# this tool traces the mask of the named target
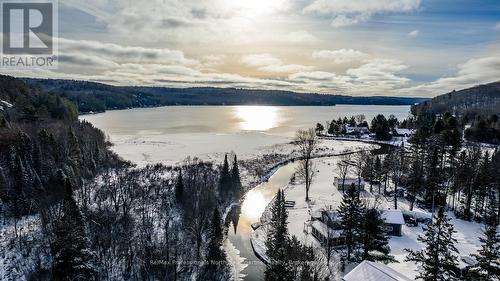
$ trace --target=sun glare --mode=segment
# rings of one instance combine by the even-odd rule
[[[277,123],[278,109],[272,106],[237,106],[236,111],[237,117],[241,119],[240,126],[240,130],[251,131],[265,131],[275,127]]]
[[[237,1],[233,0],[222,0],[222,5],[229,10],[241,15],[252,17],[266,14],[270,14],[284,7],[285,0],[241,0]]]
[[[264,196],[258,191],[252,190],[247,193],[247,194],[241,208],[243,214],[249,219],[253,221],[259,219],[262,214],[264,211],[266,206],[266,202]]]

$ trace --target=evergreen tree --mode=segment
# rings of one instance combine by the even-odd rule
[[[360,232],[362,217],[363,217],[364,207],[360,199],[356,188],[354,184],[352,184],[344,196],[342,201],[338,209],[338,213],[340,221],[341,228],[343,229],[343,235],[345,236],[345,240],[347,249],[347,253],[346,257],[347,261],[351,260],[352,255],[357,248],[357,244],[359,240],[360,236]]]
[[[226,154],[224,158],[224,162],[220,172],[219,185],[219,191],[221,195],[226,196],[227,196],[231,188],[231,175],[230,173],[228,159]]]
[[[222,249],[223,233],[221,216],[217,207],[215,207],[212,218],[211,225],[209,233],[209,239],[207,259],[208,263],[205,274],[205,280],[219,280],[218,275],[220,272],[219,268],[223,267],[226,261],[226,256],[224,250]]]
[[[386,231],[384,227],[384,221],[380,213],[377,209],[371,208],[364,213],[364,218],[361,227],[361,248],[362,246],[361,260],[377,261],[381,261],[386,263],[395,261],[394,257],[390,255],[390,248],[388,245],[388,239]]]
[[[460,275],[457,271],[457,255],[458,251],[454,245],[457,241],[453,236],[455,231],[449,219],[444,212],[444,208],[440,208],[437,215],[434,219],[434,223],[426,228],[424,236],[420,236],[416,239],[425,244],[425,248],[419,251],[415,251],[407,249],[408,254],[405,260],[418,263],[420,267],[419,273],[415,279],[427,281],[445,281],[458,280],[456,276]]]
[[[88,281],[97,280],[97,269],[94,263],[95,255],[89,247],[89,241],[86,236],[83,218],[73,197],[71,185],[69,179],[66,179],[66,195],[63,201],[63,213],[61,218],[56,222],[55,231],[55,238],[52,249],[54,259],[53,264],[53,281]]]
[[[232,165],[231,174],[232,189],[236,195],[240,193],[242,188],[241,180],[240,175],[237,158],[236,154],[235,153]]]
[[[267,248],[266,253],[269,259],[268,263],[266,264],[265,277],[266,280],[293,280],[293,273],[287,260],[288,239],[287,220],[288,215],[285,206],[285,200],[283,191],[278,191],[278,192],[271,208],[271,219],[267,236],[266,245]]]
[[[175,194],[177,202],[181,203],[182,205],[184,194],[184,186],[182,174],[182,170],[179,170],[179,172],[176,183],[175,188]]]
[[[497,230],[496,212],[498,208],[495,197],[490,195],[490,198],[487,211],[490,215],[486,220],[486,226],[484,234],[484,237],[480,237],[479,239],[482,244],[478,254],[473,254],[473,255],[479,263],[469,271],[469,276],[474,280],[487,281],[500,281],[500,235]]]

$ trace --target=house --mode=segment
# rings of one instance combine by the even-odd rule
[[[314,238],[315,238],[323,245],[327,244],[329,239],[332,246],[340,246],[345,244],[345,238],[342,234],[342,230],[335,230],[329,227],[324,223],[318,220],[311,222],[311,232]]]
[[[318,212],[315,212],[311,217],[311,232],[314,237],[323,245],[327,244],[330,239],[330,245],[336,246],[345,245],[345,237],[343,236],[341,227],[339,223],[338,224],[337,212],[333,210],[323,210],[319,212],[322,214],[318,216]]]
[[[358,179],[356,178],[345,178],[345,180],[344,180],[340,177],[335,177],[334,180],[334,186],[335,186],[340,190],[344,189],[347,190],[353,183],[357,188],[358,184]],[[360,185],[360,189],[364,189],[365,183],[363,179],[361,179]]]
[[[411,279],[407,277],[395,270],[383,264],[364,260],[363,262],[362,262],[343,277],[342,281],[411,281]]]
[[[414,130],[413,129],[401,128],[395,128],[393,132],[394,137],[395,136],[402,137],[410,137],[414,132]]]
[[[359,135],[369,134],[370,132],[368,128],[369,127],[360,127],[346,126],[345,128],[346,134]]]
[[[387,234],[393,236],[399,236],[403,235],[401,230],[403,225],[405,224],[403,216],[401,210],[394,210],[388,209],[390,210],[384,210],[382,214],[382,217],[385,222],[386,227],[387,231]]]

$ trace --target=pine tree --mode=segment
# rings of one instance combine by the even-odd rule
[[[283,191],[278,191],[278,192],[271,208],[271,220],[269,224],[269,230],[267,235],[266,248],[267,246],[266,254],[269,259],[268,263],[266,264],[265,277],[266,280],[277,280],[275,281],[284,280],[291,280],[293,277],[293,272],[290,268],[287,255],[288,241],[287,219],[288,215],[285,206],[285,200]]]
[[[454,245],[457,241],[453,236],[455,231],[449,219],[444,212],[444,208],[440,208],[437,215],[434,219],[434,223],[426,229],[424,235],[417,238],[417,240],[425,244],[425,248],[419,251],[415,251],[407,249],[408,254],[405,260],[418,263],[420,267],[419,273],[415,279],[427,281],[448,281],[457,280],[457,255],[458,251]]]
[[[217,275],[221,271],[220,268],[223,267],[226,261],[226,256],[224,251],[222,248],[223,234],[221,217],[219,211],[215,206],[212,218],[211,225],[208,237],[209,239],[207,259],[208,263],[205,273],[204,280],[219,280]]]
[[[223,165],[221,169],[219,181],[219,191],[222,196],[227,196],[230,190],[231,186],[231,175],[230,173],[228,159],[226,154],[224,158],[224,162]]]
[[[175,186],[175,194],[177,202],[181,203],[182,205],[184,194],[184,186],[182,174],[182,170],[179,170],[179,172]]]
[[[66,179],[66,195],[63,202],[63,216],[56,222],[55,231],[55,238],[52,249],[54,259],[53,264],[53,277],[54,281],[88,281],[97,280],[97,269],[94,263],[95,255],[89,247],[89,242],[86,236],[83,218],[73,197],[71,185],[69,179]]]
[[[338,209],[338,213],[341,227],[342,227],[346,245],[347,249],[347,253],[346,257],[347,261],[351,260],[352,255],[357,248],[357,242],[359,241],[361,224],[362,219],[364,210],[364,206],[359,198],[359,195],[356,188],[354,184],[352,184],[344,196],[342,201]]]
[[[472,255],[478,262],[478,264],[470,270],[469,275],[473,280],[487,281],[500,281],[500,235],[497,230],[496,212],[498,208],[494,194],[491,193],[487,210],[490,215],[486,220],[486,227],[484,233],[484,237],[480,237],[481,247],[477,254]]]
[[[240,175],[238,164],[237,157],[238,156],[234,155],[233,163],[231,171],[231,176],[232,188],[235,194],[236,195],[240,193],[242,188],[241,180]]]
[[[390,248],[388,245],[388,239],[384,225],[384,221],[381,216],[380,212],[377,209],[371,208],[365,211],[361,229],[361,240],[362,246],[361,260],[377,261],[381,261],[386,263],[395,261],[394,257],[390,255]]]

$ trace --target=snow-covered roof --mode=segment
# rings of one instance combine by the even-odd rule
[[[326,224],[320,221],[316,220],[311,222],[311,227],[315,228],[317,231],[321,233],[324,237],[328,237],[328,228]],[[337,230],[330,229],[330,236],[331,238],[335,237],[339,237],[341,235],[341,231]]]
[[[346,131],[347,133],[356,132],[361,132],[368,133],[369,131],[368,127],[356,127],[346,126]]]
[[[398,272],[391,268],[383,264],[369,261],[365,260],[344,276],[343,280],[346,281],[411,281],[411,279]]]
[[[384,219],[386,223],[393,224],[405,224],[402,212],[401,210],[384,210],[382,214],[382,218]]]
[[[346,184],[344,185],[351,185],[353,182],[356,186],[358,183],[358,179],[356,178],[346,178],[344,183]],[[342,178],[336,177],[334,179],[337,184],[342,184],[343,181]],[[364,180],[362,179],[361,178],[361,182],[362,186],[364,184]]]
[[[406,135],[404,134],[408,135],[413,134],[413,130],[405,128],[395,128],[396,133],[399,135]]]

